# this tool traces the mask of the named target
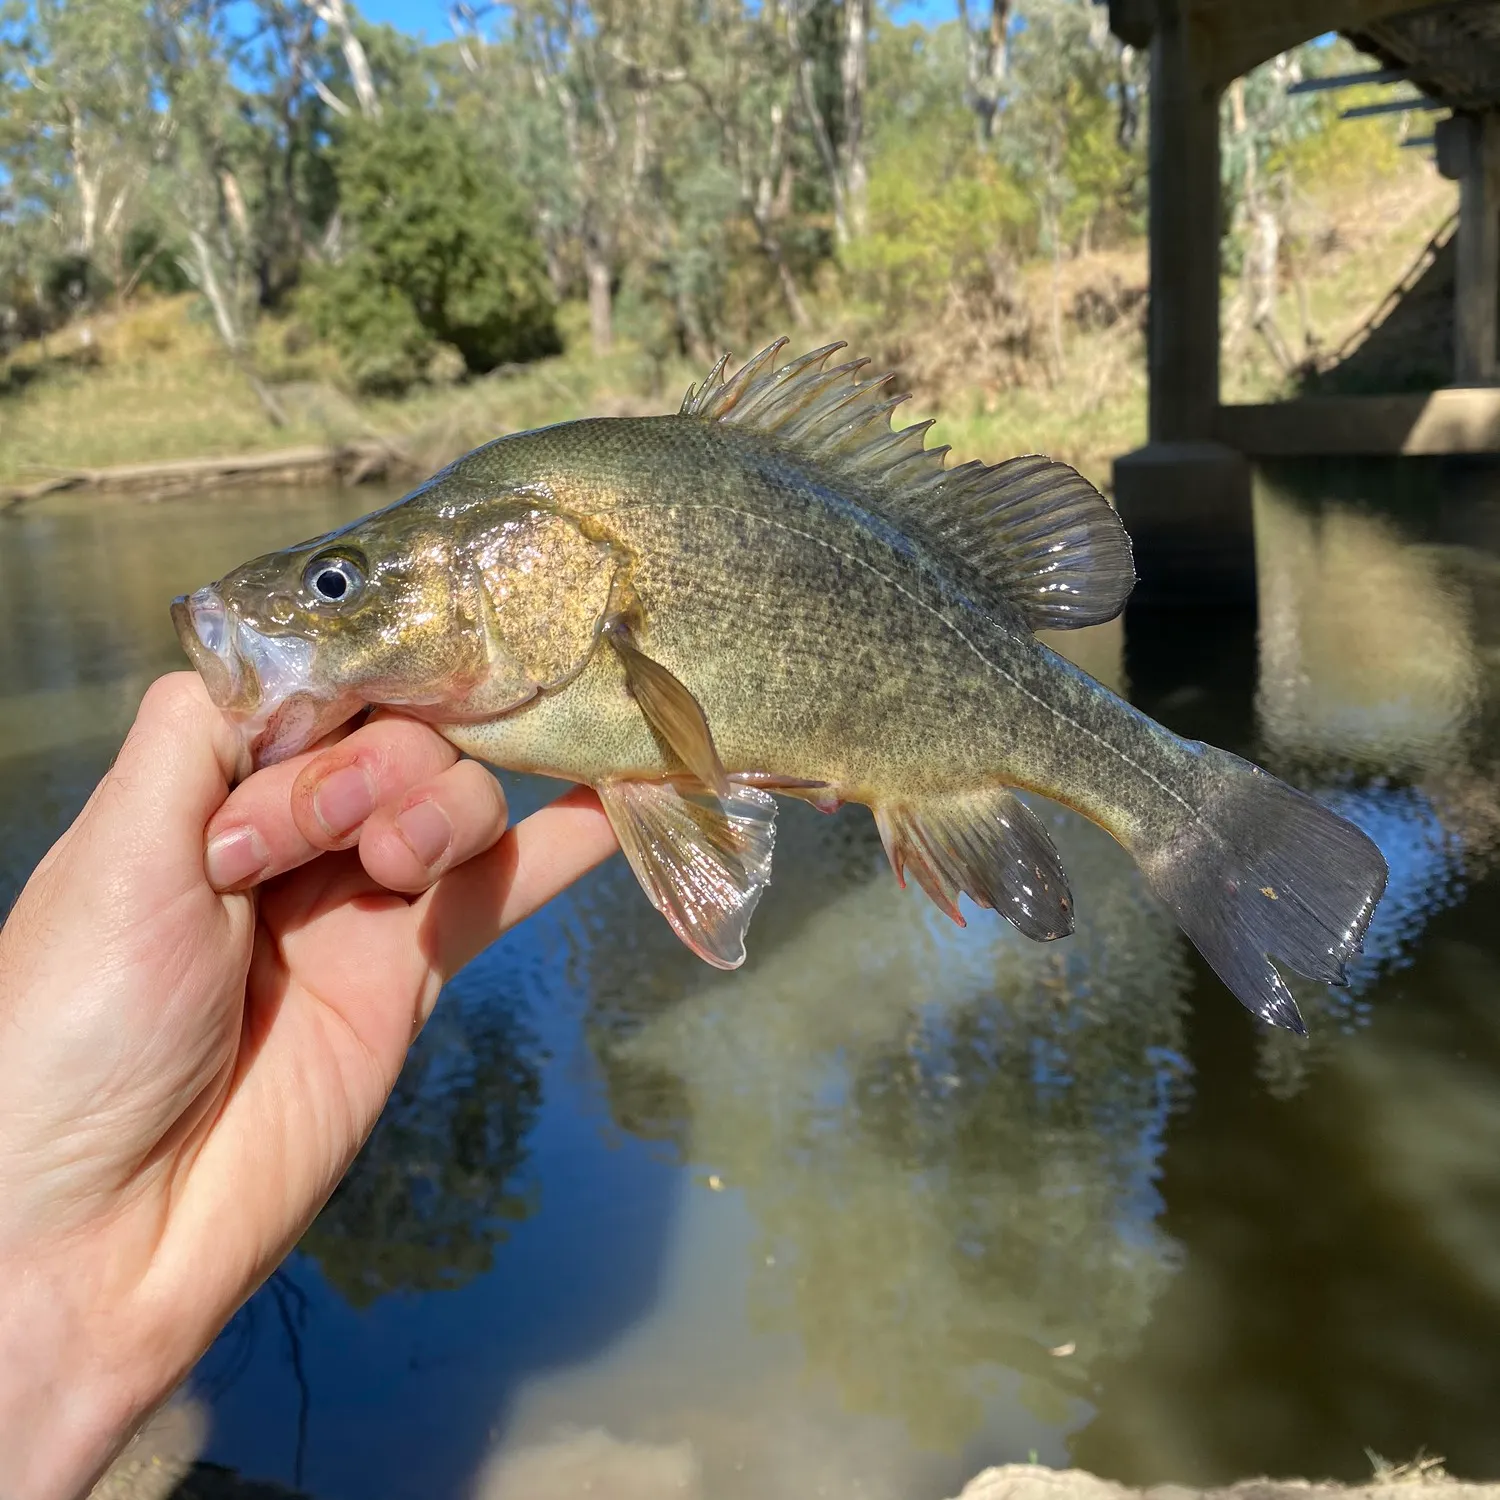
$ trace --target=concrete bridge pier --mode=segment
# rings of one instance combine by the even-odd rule
[[[1133,605],[1246,605],[1256,598],[1249,454],[1258,458],[1500,452],[1500,0],[1108,0],[1111,29],[1126,43],[1151,50],[1149,421],[1148,445],[1116,461],[1115,502],[1136,544],[1138,583]],[[1444,389],[1373,395],[1318,395],[1261,404],[1223,406],[1219,399],[1220,192],[1217,112],[1223,88],[1261,62],[1317,34],[1340,29],[1454,118],[1438,126],[1440,162],[1462,184],[1455,319],[1455,384]]]
[[[1255,598],[1249,466],[1240,451],[1213,440],[1219,398],[1221,197],[1219,149],[1219,87],[1195,60],[1190,19],[1174,0],[1157,0],[1150,37],[1152,64],[1149,225],[1150,291],[1147,344],[1150,402],[1148,445],[1115,461],[1114,500],[1135,544],[1139,581],[1132,602],[1138,605],[1248,604]]]
[[[1456,273],[1454,311],[1455,378],[1458,385],[1489,384],[1500,378],[1500,111],[1457,114],[1437,124],[1438,166],[1444,175],[1460,184],[1459,221],[1456,236]]]

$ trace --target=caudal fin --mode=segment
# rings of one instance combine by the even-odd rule
[[[1387,864],[1376,845],[1354,825],[1252,764],[1226,752],[1205,746],[1195,748],[1205,759],[1197,786],[1210,788],[1193,819],[1171,821],[1170,832],[1144,848],[1138,835],[1133,850],[1148,880],[1218,976],[1253,1014],[1300,1034],[1305,1030],[1295,1001],[1270,960],[1275,959],[1308,978],[1335,984],[1347,983],[1347,959],[1356,954],[1387,879]]]

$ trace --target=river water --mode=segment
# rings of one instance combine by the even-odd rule
[[[192,1379],[211,1419],[205,1457],[336,1500],[535,1500],[592,1494],[940,1500],[989,1462],[1076,1464],[1125,1481],[1227,1481],[1249,1473],[1367,1476],[1371,1451],[1397,1461],[1424,1449],[1471,1478],[1500,1475],[1500,883],[1492,860],[1500,835],[1500,475],[1415,460],[1401,465],[1293,467],[1258,477],[1259,620],[1118,622],[1063,642],[1094,672],[1174,727],[1251,756],[1338,806],[1378,839],[1393,874],[1351,991],[1296,987],[1313,1034],[1306,1044],[1258,1028],[1208,972],[1108,837],[1067,813],[1048,811],[1077,898],[1077,935],[1043,948],[982,913],[962,932],[889,876],[868,814],[784,807],[776,870],[740,973],[711,972],[679,946],[617,858],[483,956],[449,987],[364,1155],[297,1252],[227,1330]],[[249,493],[146,504],[55,499],[0,519],[0,911],[108,764],[146,681],[181,664],[165,605],[249,555],[329,528],[379,501],[369,493]],[[518,813],[558,788],[509,780]]]

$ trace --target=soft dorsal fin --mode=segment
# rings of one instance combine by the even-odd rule
[[[975,461],[949,471],[943,466],[948,447],[926,448],[927,421],[892,430],[890,415],[908,396],[888,393],[889,375],[860,380],[865,358],[825,368],[840,342],[778,365],[777,360],[788,341],[780,338],[726,380],[727,354],[684,399],[680,415],[740,426],[772,436],[800,454],[856,478],[881,514],[908,532],[931,539],[963,560],[1035,628],[1064,629],[1099,623],[1118,615],[1135,581],[1130,541],[1114,510],[1093,486],[1069,466],[1038,455],[1016,458],[992,467]]]

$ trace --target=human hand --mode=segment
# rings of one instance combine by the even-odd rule
[[[447,976],[616,848],[609,825],[591,792],[574,790],[508,832],[499,784],[423,724],[382,717],[230,789],[238,745],[195,674],[179,673],[153,684],[118,758],[75,822],[38,866],[0,933],[0,1495],[7,1500],[55,1500],[84,1493],[137,1423],[179,1383],[235,1310],[295,1244],[365,1141]]]

